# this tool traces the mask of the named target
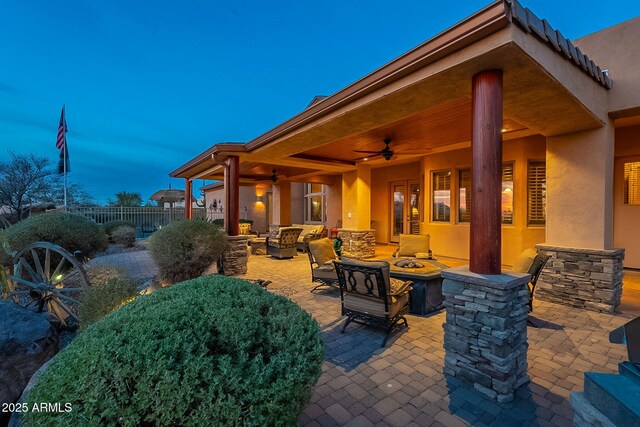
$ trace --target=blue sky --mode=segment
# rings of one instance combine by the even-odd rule
[[[68,139],[72,171],[68,179],[83,184],[101,203],[118,191],[140,192],[144,198],[172,183],[174,188],[183,188],[184,182],[168,178],[168,173],[212,145],[224,141],[249,141],[302,110],[314,96],[331,94],[485,6],[489,1],[436,2],[416,1],[280,1],[210,1],[4,0],[0,22],[0,159],[7,159],[7,151],[40,153],[57,163],[55,141],[61,106],[67,104]],[[640,15],[640,1],[526,1],[522,3],[573,39]]]

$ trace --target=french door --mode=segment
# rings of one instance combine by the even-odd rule
[[[420,186],[418,180],[409,180],[407,181],[397,181],[391,183],[391,198],[390,203],[391,219],[390,241],[398,243],[400,234],[420,234],[420,212],[422,208],[421,203]]]

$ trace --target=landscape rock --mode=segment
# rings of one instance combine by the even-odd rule
[[[51,324],[47,313],[38,313],[10,302],[0,302],[0,404],[13,402],[17,401],[33,374],[46,362],[59,351],[59,334],[57,328]],[[6,413],[0,413],[0,424],[6,423],[10,414]]]

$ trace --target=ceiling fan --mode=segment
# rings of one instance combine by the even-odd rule
[[[413,150],[410,152],[402,152],[404,153],[395,152],[390,148],[391,138],[388,137],[383,140],[385,146],[383,149],[378,151],[358,150],[353,150],[354,152],[359,153],[367,154],[368,155],[355,159],[355,161],[364,160],[368,160],[372,158],[380,156],[387,161],[391,160],[394,157],[399,155],[424,154],[428,154],[431,150]]]
[[[269,180],[274,183],[275,183],[279,180],[278,179],[286,177],[285,175],[281,175],[277,174],[277,170],[275,169],[276,168],[272,169],[272,174],[269,176],[259,176],[252,178],[256,181],[262,181]]]

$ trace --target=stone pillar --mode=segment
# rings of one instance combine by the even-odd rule
[[[248,252],[247,248],[248,244],[248,239],[246,235],[240,235],[236,236],[229,236],[227,245],[222,256],[222,274],[229,276],[242,275],[247,273],[247,268]]]
[[[273,184],[272,191],[273,191],[272,202],[272,223],[282,226],[291,223],[291,183],[289,182],[277,181],[279,182]]]
[[[192,197],[193,199],[192,192],[192,183],[190,179],[186,178],[185,181],[185,209],[184,211],[185,219],[192,219],[192,208],[193,202]]]
[[[370,258],[375,256],[375,230],[371,229],[364,230],[342,229],[338,229],[338,236],[343,240],[342,255],[360,258]]]
[[[613,313],[619,305],[622,293],[624,249],[602,250],[583,249],[543,245],[537,245],[537,249],[550,256],[536,286],[535,298],[547,301],[586,309],[600,312]]]
[[[466,266],[443,271],[442,275],[444,279],[442,288],[445,299],[446,320],[444,324],[445,374],[471,385],[478,391],[499,402],[511,402],[515,390],[529,381],[527,369],[527,330],[528,304],[529,294],[527,286],[529,278],[528,274],[508,272],[500,275],[483,275],[470,272]]]

